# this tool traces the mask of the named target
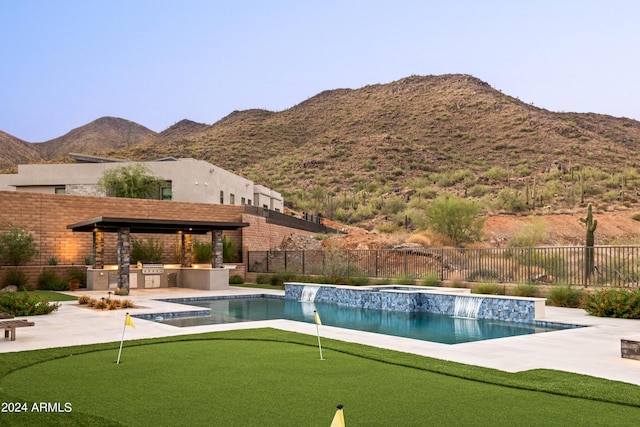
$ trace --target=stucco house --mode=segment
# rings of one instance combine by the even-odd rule
[[[254,206],[282,213],[284,206],[282,195],[277,192],[205,161],[188,158],[176,158],[170,157],[152,161],[140,162],[71,153],[70,157],[77,163],[53,164],[36,164],[18,165],[18,174],[0,174],[0,190],[11,191],[94,196],[105,196],[100,191],[97,184],[105,170],[120,167],[127,164],[142,163],[154,176],[164,179],[168,184],[162,191],[162,199],[184,202],[246,206]]]

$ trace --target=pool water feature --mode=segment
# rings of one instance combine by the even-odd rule
[[[160,318],[158,314],[142,315],[136,316],[166,324],[181,327],[281,319],[314,323],[313,311],[317,310],[324,326],[331,326],[447,344],[454,344],[566,329],[571,326],[540,322],[526,323],[508,322],[496,320],[463,318],[431,313],[394,311],[348,307],[330,303],[297,301],[270,296],[268,297],[234,298],[191,300],[172,300],[183,304],[187,304],[209,310],[209,314],[195,317],[172,317],[165,315]]]

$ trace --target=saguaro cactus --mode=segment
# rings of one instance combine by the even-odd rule
[[[592,213],[592,206],[590,202],[587,206],[587,218],[580,218],[580,221],[586,225],[586,232],[585,255],[585,281],[590,277],[594,270],[594,233],[597,227],[597,219],[594,219]]]

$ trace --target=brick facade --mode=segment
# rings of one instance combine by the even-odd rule
[[[226,238],[235,242],[239,258],[246,260],[246,252],[252,250],[268,250],[277,248],[285,238],[293,234],[311,235],[314,233],[267,223],[266,218],[246,214],[243,206],[190,203],[183,202],[50,194],[6,191],[0,191],[0,227],[4,229],[7,224],[23,228],[33,235],[37,245],[38,253],[29,265],[36,266],[45,266],[50,258],[55,257],[59,265],[85,265],[85,259],[92,256],[93,233],[71,232],[66,226],[96,217],[137,218],[234,222],[247,222],[249,226],[239,230],[223,232]],[[133,238],[155,238],[163,243],[165,250],[163,263],[176,263],[176,249],[179,239],[177,235],[132,235]],[[104,233],[104,264],[116,264],[117,233]],[[203,242],[211,241],[211,236],[192,236]],[[236,272],[244,276],[245,267],[238,266]]]

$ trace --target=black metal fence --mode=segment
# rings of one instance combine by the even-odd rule
[[[248,272],[263,273],[274,273],[286,271],[298,274],[337,277],[397,278],[403,276],[418,279],[430,277],[442,280],[458,280],[476,282],[534,283],[539,282],[587,285],[639,287],[640,283],[640,246],[597,246],[592,248],[578,247],[494,248],[456,249],[351,250],[303,251],[248,251],[247,266]],[[585,254],[588,249],[594,250],[594,264],[592,272],[585,262]]]

